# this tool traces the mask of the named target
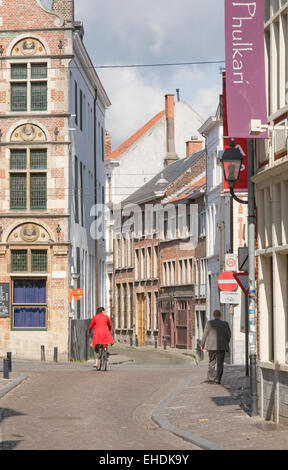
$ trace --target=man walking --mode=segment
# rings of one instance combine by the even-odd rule
[[[208,382],[213,383],[220,384],[223,373],[223,368],[225,355],[225,351],[229,351],[229,344],[231,337],[230,325],[225,321],[220,320],[221,314],[220,310],[215,310],[213,315],[214,319],[207,322],[205,327],[201,345],[201,350],[204,351],[205,344],[209,354],[208,377]],[[217,362],[216,376],[215,373],[215,368]]]

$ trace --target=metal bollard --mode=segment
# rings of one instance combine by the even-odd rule
[[[130,347],[134,346],[133,345],[133,339],[131,334],[130,339]]]
[[[165,336],[163,339],[163,347],[165,351],[167,348],[167,339]]]
[[[57,364],[58,360],[58,348],[56,347],[54,347],[54,362],[56,362]]]
[[[139,336],[135,335],[135,345],[137,348],[139,343],[138,342],[138,337]]]
[[[3,358],[3,378],[5,379],[9,379],[9,361],[6,357],[4,360]]]
[[[157,342],[157,337],[156,339],[155,337],[154,342],[155,349],[157,349],[157,345],[158,347]]]
[[[43,344],[41,347],[41,361],[45,361],[45,347]]]
[[[7,352],[7,357],[9,365],[9,372],[12,372],[12,354],[11,352]]]

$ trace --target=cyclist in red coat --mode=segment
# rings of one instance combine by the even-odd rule
[[[109,317],[105,313],[105,308],[101,307],[97,309],[97,310],[90,324],[89,329],[90,334],[94,327],[94,333],[92,343],[92,347],[95,348],[95,363],[93,367],[96,368],[98,367],[98,359],[99,345],[105,345],[109,344],[113,345],[114,341],[111,332],[112,326]]]

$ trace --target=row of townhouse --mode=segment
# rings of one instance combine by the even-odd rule
[[[130,223],[130,229],[118,234],[116,224],[107,224],[107,288],[108,307],[114,326],[116,339],[129,343],[131,339],[139,344],[153,344],[156,337],[161,345],[164,337],[173,346],[191,347],[192,323],[196,294],[200,309],[205,317],[205,300],[203,294],[200,301],[200,289],[192,290],[191,285],[195,285],[196,273],[199,280],[206,252],[200,252],[198,260],[189,248],[184,249],[184,241],[179,242],[177,235],[172,233],[168,221],[164,216],[161,236],[156,228],[157,212],[145,216],[145,208],[178,206],[170,201],[182,191],[189,193],[189,186],[194,181],[192,192],[198,188],[202,197],[205,184],[205,153],[202,149],[204,139],[198,131],[204,120],[186,103],[180,100],[179,93],[176,102],[173,94],[165,96],[165,110],[160,112],[113,152],[106,155],[107,183],[106,199],[111,206],[121,203],[123,210],[137,204],[140,212],[141,230],[137,229]],[[188,206],[192,202],[184,196],[180,198]]]
[[[109,307],[116,339],[124,343],[154,344],[155,338],[161,346],[164,340],[172,347],[195,349],[202,336],[206,321],[210,319],[214,310],[220,308],[224,318],[230,323],[233,333],[232,347],[229,359],[234,363],[245,364],[245,297],[240,293],[240,302],[232,308],[220,303],[220,294],[217,284],[217,278],[224,269],[225,253],[238,252],[238,247],[245,245],[246,238],[245,215],[242,207],[223,192],[223,177],[219,162],[223,146],[222,95],[216,113],[206,121],[200,118],[195,119],[195,113],[192,109],[189,116],[183,114],[183,110],[189,109],[188,105],[178,99],[175,103],[173,95],[165,95],[165,110],[157,115],[122,145],[106,156],[108,179],[107,195],[111,203],[121,203],[123,214],[122,223],[109,224],[110,247],[109,260]],[[197,237],[191,243],[192,217],[190,210],[191,206],[196,207]],[[159,228],[157,213],[160,206],[163,212],[163,225]],[[136,227],[135,216],[142,228]],[[149,218],[149,206],[154,214]],[[187,132],[183,141],[183,131],[186,127]]]
[[[288,420],[288,261],[288,155],[287,140],[288,102],[287,97],[288,63],[288,4],[287,0],[276,1],[265,0],[265,23],[264,27],[265,45],[267,107],[268,122],[271,127],[268,138],[257,140],[254,147],[255,161],[255,174],[254,178],[257,218],[257,240],[256,251],[258,342],[257,382],[258,386],[258,411],[262,417],[287,424]]]
[[[103,197],[105,182],[105,111],[110,105],[109,99],[93,67],[83,42],[84,29],[82,23],[74,20],[74,0],[53,0],[48,8],[39,0],[2,0],[0,4],[1,84],[0,117],[0,343],[0,355],[10,350],[14,357],[40,359],[40,346],[44,346],[47,360],[52,358],[56,346],[60,361],[71,357],[71,324],[88,320],[105,296],[104,283],[100,283],[100,269],[104,272],[105,254],[104,244],[96,240],[89,230],[94,219],[90,209]],[[85,296],[81,302],[69,301],[69,289],[83,288]]]
[[[133,226],[128,238],[124,242],[125,232],[116,243],[115,256],[120,258],[120,264],[115,266],[115,335],[121,341],[129,342],[132,335],[132,341],[137,341],[139,345],[154,344],[155,336],[162,346],[164,338],[171,347],[191,348],[194,329],[194,316],[196,297],[194,290],[196,274],[196,259],[205,258],[205,242],[198,238],[195,248],[189,236],[190,226],[190,205],[197,205],[197,219],[199,203],[202,209],[205,187],[205,150],[195,152],[189,157],[174,162],[124,201],[123,206],[129,205],[133,211],[133,205],[140,207],[145,220],[140,230],[135,231]],[[128,241],[131,251],[130,266],[125,265],[123,255]],[[149,210],[151,210],[151,225],[149,225]],[[180,209],[180,205],[185,211],[185,216]],[[161,228],[160,221],[163,216],[163,223]],[[184,234],[179,238],[180,230]]]

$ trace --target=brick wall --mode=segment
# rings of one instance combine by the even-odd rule
[[[70,24],[74,22],[74,0],[53,0],[52,5],[52,10],[58,12],[64,17],[65,21],[66,24]]]

